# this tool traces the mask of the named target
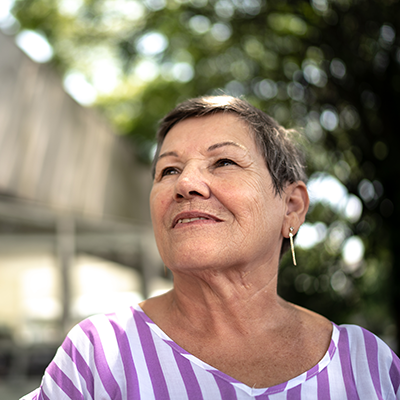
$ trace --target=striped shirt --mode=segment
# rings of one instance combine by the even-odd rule
[[[203,400],[303,400],[307,399],[326,400],[345,400],[400,399],[400,360],[385,343],[371,333],[355,325],[333,325],[332,339],[328,351],[319,363],[308,371],[284,383],[268,388],[252,388],[219,371],[190,354],[175,343],[140,309],[137,305],[113,314],[95,316],[85,320],[71,330],[46,371],[40,388],[21,399],[28,400],[102,399],[125,400]]]

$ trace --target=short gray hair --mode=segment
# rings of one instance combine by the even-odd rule
[[[287,185],[299,181],[307,182],[304,152],[300,149],[299,134],[294,130],[289,130],[284,128],[268,115],[243,99],[225,95],[219,96],[204,96],[187,100],[179,104],[160,121],[159,128],[156,135],[157,145],[152,167],[153,177],[155,173],[155,168],[163,141],[171,128],[178,123],[188,118],[201,117],[223,112],[228,112],[236,115],[249,126],[254,134],[255,140],[263,156],[272,179],[275,194],[280,195]],[[284,239],[281,251],[281,256],[289,247],[289,239]]]

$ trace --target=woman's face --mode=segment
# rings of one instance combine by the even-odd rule
[[[192,270],[210,268],[214,269],[235,268],[247,269],[271,262],[278,262],[282,238],[282,227],[286,209],[285,193],[281,197],[274,193],[272,181],[264,160],[247,125],[233,114],[218,113],[214,115],[184,120],[173,127],[166,136],[157,162],[154,182],[150,197],[151,214],[157,244],[164,263],[173,271]]]

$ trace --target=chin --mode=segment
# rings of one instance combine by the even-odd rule
[[[213,252],[209,247],[205,247],[197,245],[196,247],[192,247],[184,249],[180,248],[173,251],[168,252],[168,254],[160,254],[166,266],[173,271],[176,270],[193,270],[213,268],[217,267],[216,263],[217,264],[220,259],[218,255]]]

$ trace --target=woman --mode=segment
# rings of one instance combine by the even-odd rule
[[[288,247],[290,236],[295,234],[303,222],[309,205],[303,163],[291,135],[268,116],[244,101],[227,96],[195,98],[181,104],[163,119],[158,134],[158,146],[154,163],[154,181],[150,199],[152,222],[161,258],[174,275],[174,289],[164,295],[149,299],[125,312],[89,318],[73,329],[46,371],[41,388],[24,399],[271,399],[400,399],[400,361],[379,338],[357,326],[336,326],[321,316],[285,301],[277,295],[277,279],[280,256]]]

